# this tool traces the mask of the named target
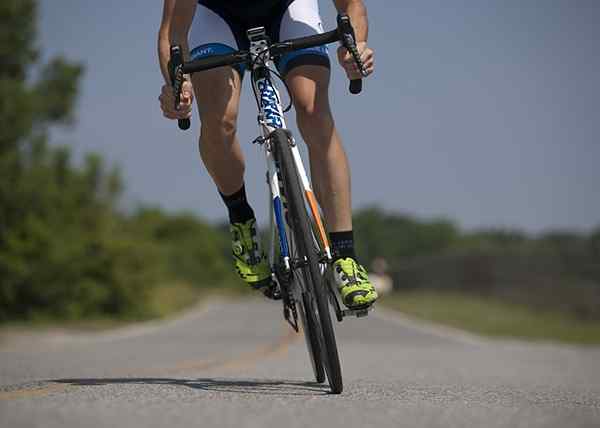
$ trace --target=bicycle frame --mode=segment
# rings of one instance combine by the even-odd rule
[[[259,128],[261,132],[267,166],[267,182],[270,192],[270,242],[268,258],[270,266],[274,268],[276,264],[275,245],[278,236],[280,254],[286,271],[290,271],[292,264],[288,234],[284,217],[284,208],[281,196],[281,186],[275,161],[269,142],[269,137],[274,130],[279,129],[287,130],[279,92],[272,81],[270,68],[274,67],[273,61],[270,59],[268,41],[264,27],[247,30],[250,41],[250,52],[252,59],[252,85],[257,98],[259,112],[258,117]],[[313,192],[296,143],[288,132],[291,149],[296,169],[303,187],[305,200],[309,206],[319,245],[323,252],[323,257],[329,262],[332,258],[330,245],[323,223],[315,196]]]

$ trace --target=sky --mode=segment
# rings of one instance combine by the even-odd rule
[[[596,0],[452,0],[412,0],[397,1],[367,0],[370,24],[369,43],[376,53],[376,70],[359,96],[350,96],[342,70],[337,65],[332,68],[331,105],[352,167],[353,205],[355,209],[371,205],[424,218],[450,218],[463,228],[496,227],[521,228],[534,233],[558,227],[586,231],[600,223],[600,3]],[[53,142],[70,145],[79,160],[89,151],[100,152],[110,163],[120,165],[126,184],[123,206],[158,205],[171,212],[190,211],[215,222],[225,218],[225,209],[198,156],[199,119],[194,117],[190,131],[178,131],[176,124],[163,118],[157,100],[162,82],[156,59],[156,40],[163,2],[158,0],[40,0],[39,43],[44,60],[59,54],[85,65],[76,123],[72,127],[53,130]],[[255,108],[246,79],[239,124],[239,135],[247,160],[246,188],[260,220],[266,218],[267,206],[263,153],[250,143],[258,134]],[[335,10],[331,1],[319,1],[325,29],[335,26]],[[293,115],[287,121],[295,130]]]

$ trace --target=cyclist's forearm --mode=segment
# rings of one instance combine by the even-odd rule
[[[184,59],[189,60],[188,34],[196,10],[197,0],[176,0],[174,9],[173,10],[172,24],[170,28],[169,36],[170,44],[173,45],[180,45],[182,48]]]
[[[168,34],[163,36],[159,35],[158,45],[158,49],[159,61],[161,72],[166,84],[171,84],[168,65],[170,58],[170,46],[173,44],[170,40]],[[186,59],[189,57],[188,52],[188,45],[186,40],[185,42],[180,44],[183,52]]]
[[[165,0],[162,19],[158,35],[158,56],[161,73],[166,83],[170,85],[170,80],[168,67],[168,63],[170,56],[170,47],[173,43],[181,45],[184,52],[184,57],[188,57],[187,35],[195,10],[196,4],[195,0]]]
[[[162,17],[160,27],[158,33],[158,42],[157,46],[158,50],[158,57],[161,73],[166,84],[170,84],[168,65],[170,55],[169,50],[170,45],[169,38],[173,12],[176,0],[164,0]]]
[[[159,32],[158,43],[158,54],[160,70],[166,84],[170,84],[170,80],[168,67],[168,63],[170,55],[170,46],[169,39],[168,35],[164,34],[164,35]]]
[[[357,42],[367,41],[368,35],[368,22],[367,11],[365,6],[363,0],[334,0],[338,12],[344,13],[349,16],[353,27],[354,28]]]

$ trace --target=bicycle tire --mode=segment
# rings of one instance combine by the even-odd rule
[[[302,299],[300,303],[300,310],[304,333],[313,372],[316,383],[322,383],[326,380],[325,371],[323,364],[322,350],[318,338],[318,322],[316,319],[316,313],[314,308],[314,304],[306,294],[307,293],[302,293]]]
[[[322,347],[318,334],[320,327],[316,312],[314,299],[309,294],[305,292],[306,285],[310,280],[303,270],[299,275],[294,275],[294,281],[300,284],[294,296],[297,300],[302,325],[308,352],[314,376],[317,383],[323,383],[326,379],[324,364]],[[289,219],[287,208],[286,210],[286,222],[289,231],[288,233],[290,253],[293,258],[297,252],[297,246],[291,230],[292,223]],[[282,189],[282,194],[286,193]]]
[[[291,215],[293,233],[301,256],[305,256],[307,261],[307,292],[312,293],[316,301],[320,328],[321,349],[323,349],[323,360],[328,380],[332,393],[337,394],[343,392],[343,385],[341,369],[333,325],[330,316],[328,296],[325,289],[324,280],[320,270],[318,255],[318,248],[315,248],[314,241],[312,237],[313,232],[304,201],[303,193],[296,167],[288,142],[288,133],[282,129],[276,129],[271,136],[271,144],[278,162],[289,211]]]

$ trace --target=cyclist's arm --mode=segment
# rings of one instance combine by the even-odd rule
[[[184,54],[187,58],[187,35],[195,10],[196,4],[196,0],[164,0],[163,14],[158,34],[158,53],[160,69],[165,83],[162,87],[159,99],[164,116],[170,119],[185,119],[190,117],[191,113],[193,98],[193,91],[190,80],[183,81],[183,83],[179,107],[175,107],[175,97],[171,83],[169,73],[168,64],[170,57],[170,45],[177,43],[181,44]]]
[[[162,19],[158,33],[158,56],[160,69],[165,82],[165,83],[169,84],[170,82],[168,68],[168,62],[170,55],[169,51],[170,45],[169,39],[172,16],[174,7],[176,0],[164,0]]]
[[[198,2],[197,0],[176,0],[174,9],[173,10],[172,24],[170,28],[170,41],[171,45],[181,45],[183,51],[184,59],[189,60],[188,35],[195,13]]]
[[[366,8],[362,0],[333,0],[339,12],[347,14],[350,18],[352,25],[354,29],[357,48],[366,75],[370,75],[374,69],[374,54],[372,49],[367,46],[368,30],[368,21]],[[360,72],[353,58],[346,48],[341,45],[338,49],[338,60],[351,80],[363,78],[365,76]]]
[[[170,56],[170,45],[174,44],[178,44],[182,46],[184,57],[188,56],[187,36],[196,8],[197,0],[164,0],[163,13],[158,35],[158,53],[161,72],[166,83],[170,84],[168,67],[168,63]]]
[[[333,0],[338,11],[338,12],[347,14],[350,18],[354,29],[357,42],[366,42],[368,37],[368,22],[367,11],[365,6],[363,0]]]

